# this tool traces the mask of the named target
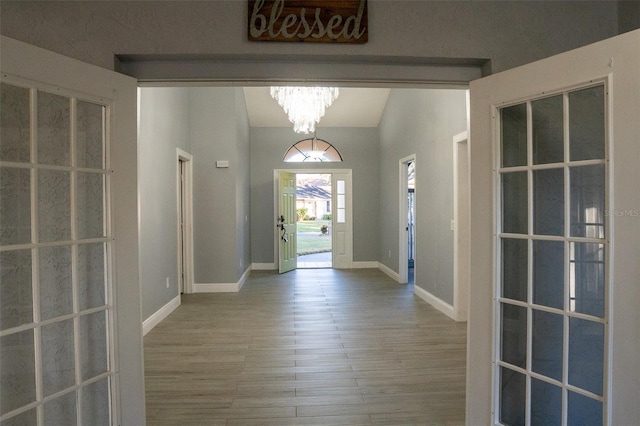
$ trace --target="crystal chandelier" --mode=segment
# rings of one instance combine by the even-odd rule
[[[277,87],[271,87],[270,94],[279,104],[284,110],[291,122],[296,133],[309,133],[315,131],[315,126],[323,116],[326,110],[339,95],[339,89],[336,87],[300,87],[281,86]]]

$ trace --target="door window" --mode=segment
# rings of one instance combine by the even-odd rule
[[[32,87],[2,83],[0,113],[0,274],[0,419],[8,424],[110,425],[112,416],[112,391],[115,372],[112,339],[113,313],[109,270],[111,242],[108,212],[110,176],[107,152],[108,107],[95,100],[82,99],[55,91],[40,90]]]
[[[503,107],[499,111],[498,140],[500,148],[498,175],[499,190],[498,257],[496,320],[498,327],[495,380],[497,400],[497,422],[507,425],[603,425],[607,400],[606,371],[608,329],[608,228],[605,215],[608,199],[607,185],[608,175],[606,128],[607,87],[602,83]]]

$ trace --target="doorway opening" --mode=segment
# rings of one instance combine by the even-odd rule
[[[298,269],[329,268],[333,267],[332,256],[332,189],[331,174],[296,174],[296,211],[297,265]]]
[[[404,158],[399,161],[399,180],[400,184],[399,195],[399,233],[400,237],[399,246],[399,277],[401,283],[415,284],[416,235],[416,225],[415,221],[416,213],[416,193],[415,189],[416,175],[416,154]]]

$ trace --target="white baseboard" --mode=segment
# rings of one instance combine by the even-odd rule
[[[193,293],[206,293],[229,292],[238,292],[239,290],[238,283],[193,283]]]
[[[230,292],[239,292],[249,276],[253,266],[249,266],[243,274],[239,281],[235,283],[193,283],[193,293],[207,293]]]
[[[240,290],[248,278],[252,270],[252,265],[249,265],[249,266],[245,271],[238,282],[238,291],[240,291]]]
[[[377,267],[383,272],[391,278],[395,280],[396,282],[400,283],[401,280],[399,274],[387,266],[380,262],[379,261]]]
[[[254,263],[250,266],[252,270],[276,270],[278,269],[276,264],[274,263]]]
[[[145,335],[166,318],[181,304],[181,299],[180,295],[178,295],[150,316],[150,317],[143,321],[143,335]]]
[[[419,297],[450,318],[454,320],[458,321],[455,310],[451,305],[447,303],[418,286],[414,285],[414,293]]]
[[[374,268],[374,269],[379,267],[379,265],[377,261],[353,261],[352,264],[352,269],[363,269]]]

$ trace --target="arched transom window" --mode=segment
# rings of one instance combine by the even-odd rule
[[[285,154],[283,160],[285,162],[342,162],[343,158],[336,148],[328,142],[314,137],[311,139],[305,139],[297,142],[288,149]]]

